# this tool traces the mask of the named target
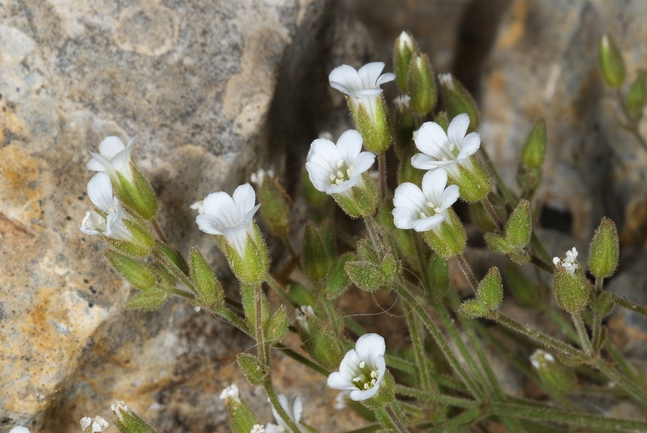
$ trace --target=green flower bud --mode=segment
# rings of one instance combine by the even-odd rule
[[[602,220],[595,233],[589,248],[589,269],[592,275],[598,278],[606,278],[612,275],[617,268],[619,259],[619,240],[617,230],[614,222],[608,218],[603,217]]]
[[[276,236],[283,238],[287,236],[289,229],[289,212],[291,200],[279,182],[278,178],[274,177],[271,171],[267,172],[260,170],[259,172],[252,175],[252,182],[258,184],[258,190],[259,202],[263,204],[260,209],[260,214],[263,221],[271,233]]]
[[[206,262],[198,249],[194,247],[189,251],[190,269],[190,277],[193,282],[199,298],[198,305],[212,310],[216,310],[223,305],[225,296],[224,291],[216,276],[211,268]]]
[[[434,120],[445,132],[447,132],[450,122],[447,113],[443,111],[439,113],[438,114]]]
[[[478,285],[477,289],[476,298],[470,300],[464,301],[459,309],[460,313],[468,317],[475,318],[484,317],[489,313],[498,310],[503,300],[503,289],[501,276],[497,267],[492,267]]]
[[[428,278],[427,286],[430,294],[434,299],[439,300],[443,298],[447,293],[450,287],[449,274],[449,268],[446,260],[441,257],[437,254],[433,254],[429,260],[427,276]]]
[[[470,126],[468,131],[475,131],[478,127],[480,119],[478,108],[473,98],[464,86],[449,73],[439,75],[439,81],[441,90],[449,118],[453,118],[459,114],[466,113],[470,116]]]
[[[134,286],[141,290],[146,290],[152,287],[156,282],[156,272],[148,266],[136,260],[112,250],[107,250],[103,253],[110,262],[115,270],[120,274]]]
[[[339,340],[335,335],[330,326],[326,325],[316,317],[312,307],[308,306],[302,306],[295,311],[295,324],[305,350],[319,363],[324,367],[328,369],[334,369],[338,367],[344,355],[343,349],[341,348]]]
[[[236,357],[238,364],[249,383],[253,386],[257,386],[262,385],[270,373],[269,368],[262,361],[252,354],[246,353],[238,353]]]
[[[153,311],[158,309],[167,301],[170,296],[170,287],[165,287],[160,285],[156,285],[146,290],[139,291],[129,299],[126,305],[126,308],[131,309],[135,309],[145,311]]]
[[[522,164],[529,168],[540,168],[545,158],[547,145],[547,134],[545,121],[540,118],[535,123],[527,138],[522,151],[521,160]]]
[[[573,251],[567,252],[567,259],[561,260],[556,257],[553,260],[556,266],[554,272],[554,288],[558,306],[567,312],[573,314],[580,314],[588,304],[589,300],[589,288],[588,283],[585,278],[579,265],[575,260],[577,256],[577,252],[574,248]]]
[[[472,203],[480,201],[487,197],[491,188],[491,181],[488,171],[484,168],[479,159],[474,156],[470,156],[467,164],[457,164],[459,172],[458,178],[449,173],[450,181],[459,187],[460,193],[460,198],[467,203]]]
[[[229,422],[233,433],[250,433],[255,424],[259,424],[258,419],[247,403],[238,395],[238,389],[236,385],[232,384],[223,391],[220,395],[220,397],[224,402],[228,417]]]
[[[393,59],[393,69],[396,75],[396,81],[402,92],[407,93],[407,88],[409,68],[410,62],[414,54],[418,53],[419,49],[417,43],[410,33],[403,31],[397,39],[394,46]]]
[[[128,408],[123,401],[117,401],[110,406],[113,413],[113,423],[117,426],[121,433],[155,433],[156,431],[144,420]]]
[[[542,177],[542,173],[541,168],[530,168],[522,164],[519,164],[517,172],[517,182],[520,187],[522,191],[523,197],[529,199],[533,196],[535,191],[539,185],[541,181]]]
[[[609,315],[610,315],[615,305],[615,301],[614,296],[610,293],[605,291],[598,296],[593,308],[601,319]]]
[[[412,146],[412,141],[413,133],[418,127],[411,108],[411,98],[407,95],[401,95],[393,100],[395,106],[393,127],[394,131],[393,137],[394,137],[395,150],[401,161],[405,157],[405,151]]]
[[[450,208],[446,210],[446,219],[440,224],[439,228],[427,231],[422,233],[423,238],[429,247],[440,256],[446,260],[462,253],[467,241],[467,235],[463,225],[453,209]]]
[[[332,264],[329,256],[319,231],[311,222],[307,222],[305,228],[302,252],[302,262],[304,271],[310,280],[316,283],[323,281],[327,277],[329,269]]]
[[[344,212],[352,218],[366,217],[374,215],[378,204],[378,195],[376,185],[365,172],[356,186],[342,193],[334,194],[330,194]]]
[[[644,106],[647,99],[647,74],[643,71],[639,71],[637,76],[630,89],[626,99],[627,109],[632,120],[636,122],[642,118]]]
[[[510,290],[520,306],[525,307],[529,307],[539,309],[543,306],[543,293],[541,289],[521,272],[520,268],[516,266],[511,266],[507,265],[503,271],[508,283],[507,287]]]
[[[288,325],[287,312],[284,305],[281,305],[278,310],[274,313],[267,323],[265,331],[265,338],[268,343],[280,342],[285,336],[288,330]]]
[[[625,66],[622,54],[611,36],[605,34],[600,38],[599,53],[599,58],[602,75],[607,84],[613,88],[618,88],[625,82]]]
[[[512,248],[519,250],[527,246],[530,241],[532,233],[532,220],[530,204],[527,200],[522,199],[511,214],[506,224],[505,231],[505,237]]]
[[[530,358],[531,363],[538,373],[542,381],[551,389],[559,393],[566,393],[574,389],[577,385],[577,379],[572,369],[557,363],[552,355],[538,348]]]
[[[428,57],[424,54],[420,55],[414,55],[409,66],[408,83],[408,87],[411,100],[411,108],[420,115],[425,115],[431,111],[435,107],[437,100],[437,96],[433,71]]]
[[[386,282],[385,277],[381,271],[381,266],[365,259],[361,261],[347,261],[344,268],[346,273],[352,282],[358,287],[363,290],[371,292],[376,290]]]
[[[336,260],[333,266],[330,270],[327,281],[325,292],[325,297],[330,300],[334,299],[341,295],[349,286],[351,282],[346,273],[345,268],[346,263],[354,259],[354,255],[351,253],[345,253]]]

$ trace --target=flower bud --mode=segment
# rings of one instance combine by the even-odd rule
[[[310,280],[316,283],[323,281],[327,275],[332,263],[319,231],[311,222],[308,222],[305,227],[302,252],[302,262],[304,271]]]
[[[518,250],[527,246],[530,241],[532,233],[532,220],[530,204],[527,200],[522,199],[510,215],[505,227],[505,238],[513,248]]]
[[[254,355],[247,353],[240,353],[236,356],[238,364],[246,378],[252,386],[257,386],[262,385],[265,380],[268,376],[270,372],[268,367],[259,359]]]
[[[593,308],[601,319],[609,315],[610,315],[615,305],[615,301],[614,297],[610,292],[604,291],[597,298],[593,307]]]
[[[449,73],[439,75],[439,81],[441,90],[449,118],[453,118],[459,114],[466,113],[470,116],[470,126],[468,131],[475,131],[478,127],[480,118],[478,109],[476,104],[472,97],[465,87]]]
[[[599,53],[599,58],[602,75],[607,84],[613,88],[618,88],[625,82],[625,66],[622,54],[612,37],[606,34],[600,38]]]
[[[424,54],[420,55],[414,55],[409,66],[408,83],[408,87],[411,100],[411,108],[420,115],[426,115],[435,107],[437,100],[437,96],[433,71],[428,57]]]
[[[194,247],[189,251],[190,271],[190,276],[199,297],[198,305],[213,310],[217,310],[223,304],[225,295],[224,290],[210,266],[208,265],[198,249]]]
[[[443,111],[436,116],[434,121],[446,132],[447,132],[450,122],[447,113]]]
[[[289,212],[291,200],[279,182],[278,178],[273,176],[273,173],[261,170],[255,177],[258,190],[259,202],[263,204],[260,209],[260,215],[270,232],[274,235],[282,238],[286,237],[289,230]]]
[[[645,71],[639,71],[638,74],[627,95],[626,100],[627,109],[630,117],[634,122],[638,122],[642,118],[644,106],[647,99],[647,75]]]
[[[467,241],[467,235],[464,226],[452,208],[446,210],[446,219],[440,225],[439,229],[422,232],[423,238],[430,248],[445,260],[456,256],[462,253]]]
[[[530,358],[532,366],[537,370],[538,374],[547,387],[560,393],[566,393],[574,389],[577,384],[577,379],[573,370],[556,362],[554,357],[551,354],[540,349],[537,349]]]
[[[112,250],[106,250],[104,253],[105,257],[109,260],[115,270],[120,274],[134,286],[140,290],[146,290],[152,287],[156,282],[156,272],[148,266],[136,260]]]
[[[315,316],[313,309],[309,306],[302,306],[295,311],[295,324],[305,350],[319,363],[324,367],[328,369],[333,369],[340,364],[344,354],[339,341],[332,330],[330,326],[325,324]]]
[[[288,325],[287,312],[284,305],[281,305],[277,311],[271,316],[266,325],[265,334],[266,341],[270,344],[280,342],[285,336],[288,330]]]
[[[395,106],[393,127],[394,129],[394,147],[396,152],[401,160],[405,158],[404,154],[406,149],[413,147],[411,143],[412,141],[413,133],[418,127],[411,108],[411,98],[407,95],[401,95],[393,100]]]
[[[243,399],[239,397],[237,385],[232,384],[223,391],[220,395],[220,397],[224,402],[228,417],[229,422],[233,433],[249,433],[255,425],[259,423],[258,419],[247,403]]]
[[[393,69],[396,75],[396,81],[402,92],[407,93],[409,67],[412,56],[420,51],[415,40],[410,33],[403,31],[397,39],[394,46],[393,59]]]
[[[540,118],[535,123],[527,138],[522,151],[521,160],[522,164],[529,168],[540,168],[545,158],[547,145],[547,134],[545,121]]]
[[[126,304],[126,308],[131,309],[135,309],[145,311],[153,311],[158,309],[167,301],[170,296],[170,286],[157,284],[149,289],[138,292],[130,298]]]
[[[567,312],[573,314],[579,314],[585,309],[589,301],[589,287],[583,274],[579,268],[575,271],[571,271],[562,265],[556,265],[554,272],[554,286],[555,294],[558,306]]]
[[[381,271],[380,265],[367,260],[363,260],[359,261],[348,261],[344,266],[346,273],[350,279],[356,286],[365,291],[372,292],[376,290],[386,282],[385,277]]]
[[[117,401],[111,405],[111,409],[113,412],[113,422],[119,429],[121,433],[155,433],[155,430],[145,421],[127,407],[123,401]]]
[[[589,248],[589,269],[592,275],[598,278],[606,278],[613,275],[617,267],[619,259],[619,240],[617,230],[614,222],[608,218],[603,217],[602,220],[595,233]]]
[[[97,416],[93,419],[89,417],[83,417],[80,421],[82,433],[101,433],[105,431],[109,426],[109,424],[106,420],[99,416]],[[10,433],[14,432],[13,428]]]
[[[468,317],[475,318],[484,317],[489,313],[498,310],[503,300],[503,289],[501,276],[497,267],[492,267],[478,285],[476,296],[474,299],[464,301],[459,308],[460,313]]]
[[[329,273],[325,290],[325,297],[330,300],[334,299],[341,295],[349,286],[351,282],[346,273],[345,268],[346,263],[354,258],[353,253],[345,253],[336,260]]]

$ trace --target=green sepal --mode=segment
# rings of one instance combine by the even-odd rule
[[[385,152],[389,147],[392,139],[390,129],[388,113],[388,109],[383,95],[381,92],[375,103],[375,118],[371,118],[367,109],[361,102],[356,102],[347,97],[350,109],[356,128],[360,133],[363,139],[365,148],[370,151],[378,155]]]
[[[178,251],[174,250],[167,245],[160,242],[156,242],[155,247],[156,252],[158,252],[162,254],[171,262],[185,275],[189,275],[189,266],[182,255]]]
[[[615,305],[615,300],[612,294],[605,291],[600,294],[597,298],[593,307],[593,308],[601,319],[611,314]]]
[[[160,242],[157,242],[153,251],[153,255],[160,265],[160,266],[174,282],[180,282],[195,291],[193,283],[189,277],[189,270],[188,266],[181,255],[164,244]]]
[[[265,174],[258,192],[259,198],[259,202],[263,204],[260,209],[260,214],[262,219],[269,230],[272,234],[283,239],[287,236],[289,229],[289,212],[291,203],[291,199],[280,184],[278,177],[273,177]]]
[[[256,329],[256,290],[259,290],[261,299],[261,324],[264,328],[270,318],[270,305],[267,297],[260,287],[260,283],[250,284],[240,284],[241,303],[249,329]]]
[[[529,168],[540,168],[545,159],[547,144],[547,133],[545,119],[540,118],[535,123],[527,138],[522,151],[521,158],[521,163]]]
[[[619,239],[615,223],[609,218],[603,217],[594,235],[589,248],[589,269],[592,275],[598,278],[606,278],[612,275],[617,268],[619,260]]]
[[[447,261],[437,254],[433,254],[429,259],[428,270],[427,274],[428,278],[427,286],[429,291],[430,296],[437,300],[442,299],[447,294],[450,287],[449,274],[449,269]]]
[[[401,274],[401,262],[394,257],[394,255],[388,252],[383,258],[380,264],[380,270],[383,276],[384,276],[385,284],[389,284],[395,280],[397,276]]]
[[[386,371],[380,383],[380,388],[374,396],[361,402],[367,408],[375,410],[387,406],[395,401],[395,391],[396,381],[388,369]]]
[[[158,309],[167,301],[170,296],[170,289],[159,285],[156,285],[146,290],[139,291],[129,299],[126,304],[126,308],[131,309],[135,309],[145,311],[153,311]]]
[[[446,210],[446,218],[437,228],[421,233],[425,241],[430,248],[444,259],[448,259],[456,256],[462,254],[467,241],[467,235],[462,223],[452,208]]]
[[[269,375],[270,373],[269,367],[264,364],[259,358],[251,354],[245,353],[238,353],[236,356],[238,364],[249,383],[253,386],[257,386],[262,385]]]
[[[225,256],[233,273],[240,282],[244,284],[252,284],[264,281],[269,268],[270,260],[267,249],[257,224],[254,222],[251,229],[247,234],[246,247],[243,258],[228,240],[222,236],[214,236],[218,245]]]
[[[497,267],[492,267],[478,285],[477,290],[476,297],[470,300],[464,301],[459,308],[459,312],[464,315],[471,318],[478,318],[487,316],[491,312],[498,310],[503,300],[503,288],[501,276]]]
[[[129,409],[125,410],[121,410],[113,411],[113,421],[115,425],[121,433],[156,433],[156,430],[143,419]]]
[[[419,51],[418,44],[410,33],[403,31],[395,41],[393,55],[393,67],[396,77],[396,82],[403,93],[407,93],[407,87],[409,67],[412,56]]]
[[[475,131],[478,127],[480,120],[479,110],[472,96],[462,84],[452,76],[447,79],[440,79],[441,86],[440,86],[448,117],[451,119],[462,113],[467,113],[470,118],[470,126],[468,131]]]
[[[521,272],[520,267],[508,265],[504,269],[504,274],[508,283],[507,286],[512,293],[519,305],[523,307],[528,307],[538,309],[543,308],[543,293],[541,289]]]
[[[141,217],[146,220],[152,220],[155,216],[158,208],[156,195],[150,183],[147,178],[143,176],[134,163],[131,160],[130,165],[133,176],[132,183],[121,174],[117,172],[118,185],[116,191],[119,199],[127,206],[135,212]]]
[[[571,314],[579,314],[587,307],[589,300],[589,285],[580,269],[576,270],[573,275],[561,265],[556,265],[554,272],[554,287],[557,303],[560,308]]]
[[[310,280],[316,283],[324,280],[328,274],[331,263],[326,246],[319,231],[312,222],[308,221],[305,227],[302,251],[302,263],[305,274]]]
[[[642,120],[644,106],[647,99],[647,75],[645,71],[639,71],[638,74],[629,91],[626,98],[626,102],[627,110],[631,119],[635,122]]]
[[[505,228],[505,237],[512,248],[519,250],[527,246],[530,241],[532,233],[532,218],[530,204],[527,200],[522,199],[510,215]]]
[[[224,290],[212,269],[207,263],[197,248],[193,247],[189,252],[190,270],[190,277],[194,284],[194,288],[198,297],[198,305],[211,310],[216,310],[224,304],[225,295]]]
[[[428,57],[424,54],[414,55],[410,63],[408,75],[408,84],[411,108],[419,115],[426,115],[435,108],[437,101],[437,96],[433,70]]]
[[[625,78],[625,66],[621,51],[620,50],[614,40],[610,35],[605,34],[601,37],[599,47],[599,59],[602,75],[607,84],[613,88],[618,88],[624,84]]]
[[[233,433],[250,433],[255,424],[260,424],[259,420],[246,401],[239,397],[238,401],[233,398],[226,398],[224,401],[225,406],[228,416],[229,423]]]
[[[266,325],[265,334],[266,341],[270,344],[280,342],[284,338],[288,331],[288,322],[287,313],[285,305],[281,305],[277,311],[271,316]]]
[[[156,282],[156,272],[148,266],[136,260],[112,250],[105,250],[104,254],[116,271],[120,274],[134,286],[141,290],[146,290],[152,287]]]
[[[357,185],[353,187],[348,191],[341,193],[331,195],[343,211],[349,216],[354,219],[361,217],[368,217],[373,215],[377,209],[378,201],[378,197],[376,185],[365,172]]]
[[[460,195],[460,199],[468,203],[472,203],[480,201],[487,197],[491,188],[491,181],[488,171],[484,168],[479,159],[474,156],[469,157],[472,167],[469,169],[462,164],[457,164],[459,172],[458,177],[449,174],[450,183],[454,183],[459,187]]]
[[[468,299],[470,300],[463,301],[461,305],[458,310],[459,313],[467,317],[472,318],[479,318],[486,317],[490,311],[482,304],[477,301],[477,299]]]
[[[351,281],[347,275],[345,269],[346,263],[354,259],[355,256],[351,253],[345,253],[338,258],[330,270],[327,280],[325,292],[325,297],[330,300],[334,299],[341,295],[350,285]]]
[[[370,261],[364,260],[360,261],[347,261],[344,267],[347,274],[351,281],[359,288],[366,291],[371,292],[376,290],[385,283],[385,278],[381,270],[381,266]]]
[[[117,239],[103,235],[102,238],[106,243],[120,252],[131,257],[144,257],[150,255],[154,242],[152,233],[146,226],[134,221],[123,219],[122,221],[124,225],[137,241],[133,242]]]
[[[561,394],[567,393],[573,390],[577,385],[577,379],[574,370],[571,368],[556,362],[552,355],[547,353],[542,350],[536,350],[530,358],[541,379],[547,387]]]

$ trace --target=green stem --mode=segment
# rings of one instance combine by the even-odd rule
[[[289,294],[275,278],[268,272],[265,277],[265,279],[269,286],[273,289],[286,301],[291,305],[296,308],[300,306],[298,302]]]
[[[255,304],[255,337],[257,342],[258,352],[258,357],[265,365],[269,365],[269,355],[266,350],[264,337],[262,315],[262,299],[261,284],[257,284],[254,286]]]
[[[473,395],[480,399],[482,397],[482,393],[480,389],[474,381],[463,368],[452,351],[440,330],[429,315],[410,293],[400,284],[395,284],[395,291],[412,306],[434,339],[441,351],[452,368],[465,384]]]
[[[448,421],[443,423],[436,426],[432,429],[427,432],[431,433],[441,433],[450,431],[453,431],[460,426],[465,425],[471,425],[478,419],[482,416],[481,409],[477,407],[466,411],[457,416],[454,417]]]
[[[507,202],[514,207],[517,202],[517,198],[509,191],[495,167],[487,151],[484,146],[480,146],[480,154],[486,165],[493,176],[495,180],[497,186],[499,190]]]
[[[545,249],[543,245],[533,230],[531,238],[531,245],[538,255],[541,260],[545,263],[552,263],[551,258]],[[552,273],[552,267],[550,272]]]
[[[644,150],[647,150],[647,143],[640,133],[638,128],[637,123],[630,115],[624,98],[619,88],[616,91],[616,96],[618,100],[619,104],[627,122],[627,125],[624,125],[626,129],[627,129],[632,133]]]
[[[374,424],[362,428],[348,431],[345,433],[373,433],[378,432],[382,430],[382,426],[378,424]]]
[[[338,338],[342,338],[343,326],[343,321],[338,318],[337,313],[332,304],[332,301],[328,299],[324,299],[323,304],[327,314],[329,320],[335,334]]]
[[[272,384],[270,375],[264,382],[264,387],[268,395],[270,401],[272,405],[278,414],[293,433],[300,433],[300,429],[282,406]]]
[[[482,198],[481,203],[486,211],[491,220],[493,221],[499,231],[504,231],[504,226],[498,215],[487,197],[483,199]]]
[[[643,316],[647,317],[647,307],[642,306],[638,305],[627,299],[621,296],[611,292],[615,303],[627,309],[629,309]]]
[[[470,285],[474,293],[477,293],[477,288],[479,283],[472,271],[471,267],[462,254],[455,257],[463,274]]]
[[[647,423],[638,421],[634,421],[600,416],[583,414],[560,410],[550,407],[543,407],[506,403],[493,403],[491,409],[492,413],[501,416],[507,416],[518,418],[553,422],[582,427],[622,430],[634,430],[643,431],[647,430]]]
[[[212,313],[218,316],[223,320],[228,323],[244,332],[246,334],[253,338],[250,332],[244,319],[234,313],[226,307],[222,307],[212,312]]]
[[[417,376],[422,385],[422,389],[427,392],[431,392],[433,384],[432,384],[430,376],[427,370],[427,362],[424,350],[422,338],[418,321],[412,312],[411,305],[405,301],[404,305],[406,322],[409,330],[409,333],[413,347],[417,366]]]
[[[331,372],[307,358],[280,343],[274,345],[274,347],[293,359],[312,370],[325,376],[329,376]]]
[[[397,403],[392,403],[388,405],[385,409],[388,414],[393,422],[396,426],[398,431],[402,433],[410,433],[406,425],[405,416],[402,410]]]
[[[539,257],[533,254],[532,253],[530,263],[535,266],[539,269],[550,274],[553,274],[554,268],[554,266],[550,265],[543,260]]]
[[[387,189],[386,166],[386,161],[385,152],[383,152],[378,155],[378,164],[380,183],[380,196],[382,200],[385,200],[387,195]]]
[[[625,374],[633,381],[637,381],[638,379],[630,366],[624,357],[613,344],[612,342],[608,341],[605,346],[607,351]]]
[[[622,388],[633,397],[638,402],[647,408],[647,392],[637,386],[634,382],[623,375],[605,361],[598,357],[591,365],[597,369],[610,379],[613,382]],[[647,431],[647,423],[642,427]]]
[[[593,354],[593,348],[590,340],[586,330],[586,327],[581,315],[579,313],[575,314],[571,314],[572,319],[578,334],[578,338],[581,346],[587,356],[591,357]]]
[[[400,395],[403,395],[433,402],[441,405],[468,408],[476,407],[479,403],[477,401],[440,394],[436,392],[427,392],[414,388],[409,387],[402,385],[396,385],[395,392]]]

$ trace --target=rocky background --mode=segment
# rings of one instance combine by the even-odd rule
[[[622,232],[622,269],[608,287],[647,305],[644,243],[647,233],[647,155],[617,123],[618,107],[597,72],[597,42],[603,31],[613,34],[624,53],[630,81],[647,63],[647,3],[598,0],[426,0],[294,0],[184,1],[0,0],[0,433],[20,423],[35,432],[77,432],[81,416],[109,416],[110,402],[123,399],[162,432],[228,432],[220,391],[235,381],[266,423],[272,418],[263,391],[246,385],[233,361],[235,352],[254,349],[250,340],[209,316],[174,300],[155,313],[128,312],[122,307],[132,291],[101,257],[102,243],[77,229],[90,203],[84,191],[91,174],[84,166],[103,137],[116,134],[124,140],[140,136],[133,156],[152,181],[160,200],[160,221],[171,243],[184,252],[196,244],[218,269],[227,269],[213,242],[197,230],[189,204],[216,190],[231,191],[259,167],[272,167],[281,174],[288,191],[296,193],[303,161],[310,143],[323,130],[338,134],[350,125],[341,95],[328,87],[327,73],[342,62],[357,66],[380,59],[390,65],[393,40],[403,29],[413,33],[439,73],[451,71],[475,93],[482,110],[481,137],[505,180],[513,186],[521,146],[536,117],[543,116],[548,124],[549,150],[538,200],[544,236],[556,256],[574,245],[583,250],[603,214],[613,218]],[[323,431],[335,432],[360,427],[363,421],[347,410],[335,413],[332,403],[336,393],[326,388],[324,379],[286,359],[274,364],[278,391],[303,396],[305,421]],[[610,322],[614,340],[637,361],[647,360],[647,324],[640,317],[616,311]],[[505,389],[522,396],[523,384],[513,375]],[[386,85],[387,97],[395,97],[395,85]],[[476,259],[484,254],[476,247],[470,255]]]

